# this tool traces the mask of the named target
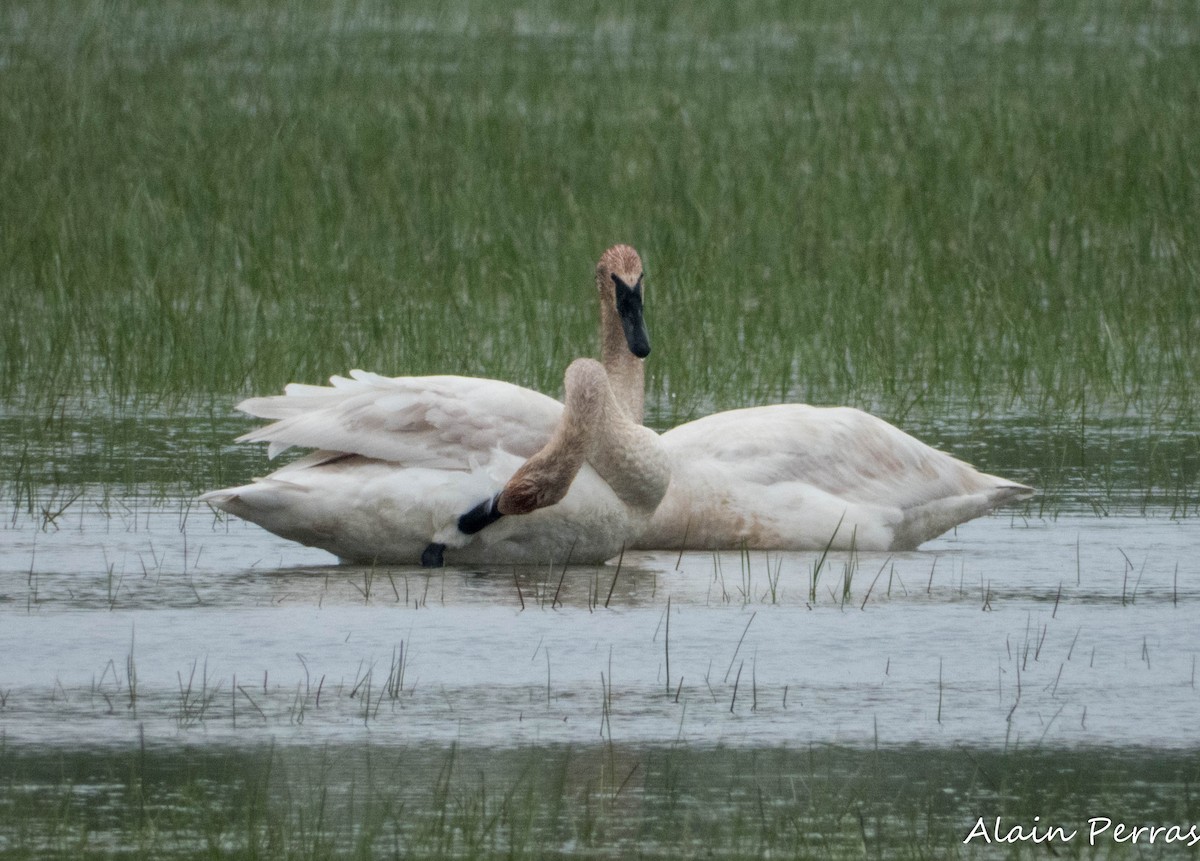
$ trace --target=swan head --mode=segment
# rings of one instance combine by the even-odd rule
[[[606,309],[615,312],[621,326],[629,351],[638,358],[644,358],[650,354],[650,345],[643,312],[643,266],[637,251],[629,245],[619,244],[611,247],[602,254],[596,268],[596,284]]]

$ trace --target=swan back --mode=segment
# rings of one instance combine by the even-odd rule
[[[854,546],[864,550],[907,550],[999,505],[1031,496],[1032,488],[988,474],[931,447],[878,418],[853,408],[787,404],[728,411],[682,425],[661,436],[672,462],[673,482],[637,547],[805,549]]]

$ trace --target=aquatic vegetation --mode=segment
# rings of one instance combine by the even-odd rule
[[[661,359],[651,371],[652,397],[665,424],[724,407],[790,398],[881,407],[890,418],[959,396],[978,414],[1020,403],[1037,412],[1195,406],[1197,211],[1195,22],[1181,7],[1110,2],[1035,6],[868,4],[852,15],[822,5],[689,3],[665,16],[653,5],[628,4],[605,15],[569,4],[537,6],[287,3],[255,11],[173,1],[144,14],[135,3],[8,3],[0,104],[9,119],[0,176],[5,294],[33,297],[5,317],[0,393],[42,405],[62,396],[232,396],[359,365],[391,373],[481,372],[552,391],[559,370],[593,335],[587,310],[561,298],[585,281],[591,259],[614,240],[638,243],[663,301],[655,310]]]
[[[17,815],[0,822],[0,843],[10,855],[45,858],[194,858],[465,858],[625,857],[690,858],[701,852],[729,858],[813,857],[975,857],[998,846],[963,846],[981,815],[1005,835],[1013,826],[1063,829],[1054,849],[1088,855],[1089,819],[1117,809],[1123,822],[1189,826],[1200,814],[1195,799],[1174,789],[1196,781],[1200,765],[1194,756],[1097,748],[1073,752],[940,750],[924,748],[867,751],[825,745],[806,750],[588,745],[506,750],[457,746],[402,751],[367,744],[318,749],[154,748],[79,751],[67,756],[10,748],[0,748],[0,804]],[[1145,849],[1102,836],[1097,844],[1103,857]],[[1013,857],[1034,857],[1045,845],[1012,845]]]

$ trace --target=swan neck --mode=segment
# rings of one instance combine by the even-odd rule
[[[631,418],[625,404],[620,402],[607,369],[593,359],[577,359],[567,370],[563,413],[550,439],[544,447],[521,466],[507,484],[498,501],[501,513],[523,513],[555,503],[563,498],[584,462],[588,462],[623,502],[648,518],[665,493],[670,476],[668,462],[656,434]]]
[[[601,299],[601,362],[608,376],[613,395],[633,422],[641,425],[644,415],[644,389],[645,385],[644,362],[631,353],[617,312],[613,304]]]
[[[612,371],[586,358],[574,362],[568,372],[563,426],[577,439],[577,450],[587,450],[586,459],[622,502],[649,518],[664,495],[671,476],[669,462],[657,434],[641,425],[641,397],[636,402],[637,415],[631,415],[629,406],[622,398]],[[640,395],[642,384],[642,363],[626,351],[633,363],[622,363],[621,369],[636,379],[637,391]]]

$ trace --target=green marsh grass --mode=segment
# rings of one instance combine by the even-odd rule
[[[667,423],[716,408],[790,398],[878,404],[891,414],[961,396],[976,413],[1017,401],[1046,409],[1195,408],[1198,233],[1199,24],[1186,5],[1137,2],[863,4],[851,12],[829,3],[622,5],[338,2],[247,4],[60,1],[5,4],[0,103],[7,125],[0,166],[4,294],[25,299],[6,308],[0,393],[25,404],[86,395],[176,399],[266,391],[361,365],[393,373],[483,372],[554,391],[565,364],[595,339],[589,267],[605,244],[631,240],[646,254],[656,343],[650,386],[654,413]]]
[[[199,491],[248,474],[225,470],[229,407],[239,397],[362,367],[394,374],[453,373],[494,376],[557,394],[568,361],[596,349],[591,264],[608,243],[629,240],[644,252],[655,351],[648,366],[648,419],[660,428],[722,408],[786,400],[862,405],[909,428],[943,420],[981,434],[1011,414],[1090,433],[1107,416],[1146,429],[1138,491],[1187,514],[1198,484],[1196,424],[1200,159],[1200,26],[1186,5],[1143,2],[991,3],[711,3],[658,4],[289,2],[250,4],[76,0],[15,1],[1,9],[0,292],[8,298],[0,330],[0,405],[19,445],[6,445],[2,470],[9,500],[32,496],[39,466],[64,440],[66,423],[103,424],[112,467],[68,451],[69,482],[86,476],[105,486],[157,483]],[[143,420],[151,413],[205,417],[209,458],[164,476],[130,453],[153,443]],[[1080,468],[1065,442],[988,450],[984,466],[1046,488],[1039,506],[1055,499]]]
[[[0,804],[17,815],[0,819],[0,845],[11,858],[224,858],[228,859],[690,857],[960,858],[1045,856],[1046,845],[988,846],[962,843],[980,817],[1027,828],[1035,822],[1082,832],[1074,841],[1051,846],[1069,857],[1146,857],[1147,846],[1104,841],[1087,847],[1087,818],[1105,815],[1132,824],[1191,825],[1200,813],[1190,791],[1198,776],[1195,754],[1095,749],[1075,751],[898,749],[856,750],[820,745],[807,750],[590,746],[500,750],[460,747],[400,751],[363,745],[309,750],[272,747],[88,750],[45,752],[0,747]],[[1156,858],[1179,853],[1179,844],[1164,849]]]

